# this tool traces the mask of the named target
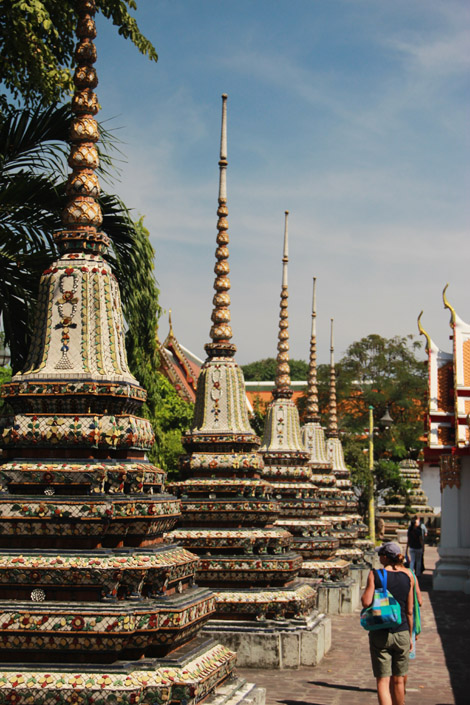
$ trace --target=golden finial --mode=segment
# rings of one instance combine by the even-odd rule
[[[228,262],[229,253],[228,246],[229,241],[227,215],[228,217],[226,180],[227,160],[227,109],[226,105],[227,95],[222,94],[222,113],[219,170],[218,221],[217,225],[218,233],[217,237],[216,264],[214,269],[216,276],[214,283],[215,294],[213,298],[213,309],[211,319],[213,323],[210,331],[211,343],[206,344],[205,349],[210,357],[229,355],[233,356],[236,351],[235,345],[230,342],[232,331],[230,324],[230,298],[229,291],[231,286],[229,276],[230,269]]]
[[[448,288],[449,284],[447,283],[443,290],[442,294],[443,298],[444,306],[451,311],[451,319],[450,326],[452,329],[454,324],[455,326],[456,320],[456,312],[449,302],[446,295],[446,292]]]
[[[316,334],[316,277],[313,277],[312,318],[311,331],[308,379],[307,398],[305,422],[318,422],[320,418],[318,403],[317,374]]]
[[[332,317],[331,321],[330,344],[330,385],[329,408],[329,419],[328,432],[327,434],[329,438],[338,437],[337,415],[336,394],[336,383],[334,357],[334,341],[333,328],[334,320]]]
[[[288,219],[289,211],[285,211],[284,245],[282,263],[283,263],[279,328],[278,343],[277,368],[275,384],[275,389],[273,394],[275,398],[283,397],[288,398],[292,396],[292,391],[290,387],[289,346],[288,317]]]
[[[169,337],[174,337],[173,329],[172,324],[172,311],[170,307],[168,316],[169,322]]]
[[[430,337],[429,335],[422,326],[421,322],[422,314],[423,316],[423,311],[421,311],[418,317],[417,321],[418,327],[420,334],[424,336],[425,337],[427,342],[426,347],[426,353],[430,351],[432,346],[432,342]]]
[[[74,114],[71,124],[69,135],[71,145],[68,163],[72,170],[68,178],[66,190],[69,200],[62,214],[62,222],[65,230],[55,234],[55,238],[63,250],[85,249],[89,251],[104,252],[110,243],[109,237],[97,231],[103,220],[101,209],[97,199],[101,191],[96,170],[100,164],[96,143],[99,138],[99,130],[95,116],[99,109],[97,97],[93,89],[97,86],[98,80],[94,64],[97,56],[95,46],[92,40],[96,37],[96,26],[93,18],[96,10],[95,0],[78,0],[77,5],[78,22],[76,32],[78,42],[75,52],[76,69],[74,75],[75,92],[72,101],[72,110]]]

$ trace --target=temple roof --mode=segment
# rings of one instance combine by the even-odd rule
[[[463,452],[470,451],[470,325],[461,319],[446,297],[448,285],[443,290],[443,304],[450,312],[450,320],[452,351],[444,351],[436,345],[421,324],[422,312],[417,320],[420,333],[426,338],[426,351],[428,355],[428,448],[425,454],[429,460],[437,453],[458,449]]]
[[[178,394],[186,401],[194,403],[196,398],[197,381],[199,376],[203,361],[181,344],[180,344],[175,335],[173,329],[170,309],[169,316],[169,332],[164,342],[159,345],[160,365],[160,372],[166,376],[173,385]]]

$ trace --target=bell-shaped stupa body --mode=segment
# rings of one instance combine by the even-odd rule
[[[179,515],[179,501],[164,491],[165,472],[150,464],[146,455],[153,442],[151,423],[137,415],[146,395],[128,369],[118,284],[104,256],[110,240],[98,230],[103,219],[98,201],[96,95],[94,1],[79,0],[74,98],[67,203],[63,215],[64,230],[55,236],[61,254],[41,277],[36,328],[26,366],[1,392],[13,409],[13,415],[2,420],[0,481],[0,660],[0,701],[20,704],[92,703],[183,702],[190,704],[202,701],[232,670],[235,654],[219,644],[196,641],[197,633],[214,611],[215,597],[209,590],[193,585],[197,558],[181,546],[163,542],[163,533],[175,526]]]
[[[264,476],[274,487],[281,509],[281,515],[276,524],[290,531],[294,536],[294,547],[301,553],[303,561],[300,575],[318,579],[338,579],[347,575],[348,563],[343,560],[334,560],[335,553],[339,546],[338,538],[333,535],[332,523],[322,516],[323,502],[317,496],[317,488],[312,481],[312,471],[308,463],[310,456],[302,441],[298,410],[292,398],[289,361],[288,299],[288,211],[285,216],[283,261],[276,379],[273,397],[267,409],[263,438],[260,450],[264,460]]]
[[[279,507],[272,496],[274,488],[262,477],[263,459],[259,452],[259,439],[250,426],[242,371],[234,359],[235,345],[231,342],[228,249],[228,235],[226,183],[227,154],[226,131],[226,96],[223,94],[217,234],[217,241],[211,340],[205,347],[208,356],[199,375],[193,425],[182,441],[187,453],[181,460],[182,481],[171,483],[170,489],[181,498],[182,515],[179,527],[170,536],[201,557],[197,573],[197,584],[213,587],[216,591],[216,616],[222,620],[254,620],[264,618],[301,616],[309,613],[314,605],[315,593],[310,586],[298,584],[296,580],[302,561],[301,556],[292,550],[292,537],[287,531],[272,526],[279,513]]]

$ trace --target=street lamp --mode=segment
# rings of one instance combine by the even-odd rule
[[[374,488],[374,416],[373,414],[374,408],[371,404],[369,407],[369,502],[368,506],[369,526],[369,536],[375,547],[376,534],[375,536],[375,511]],[[379,421],[379,426],[385,430],[389,429],[393,424],[393,420],[389,412],[389,408],[387,407],[386,411]]]

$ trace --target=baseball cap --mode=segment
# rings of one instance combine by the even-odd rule
[[[394,542],[387,542],[374,550],[380,555],[385,555],[391,558],[396,558],[402,554],[402,550],[398,544]]]

